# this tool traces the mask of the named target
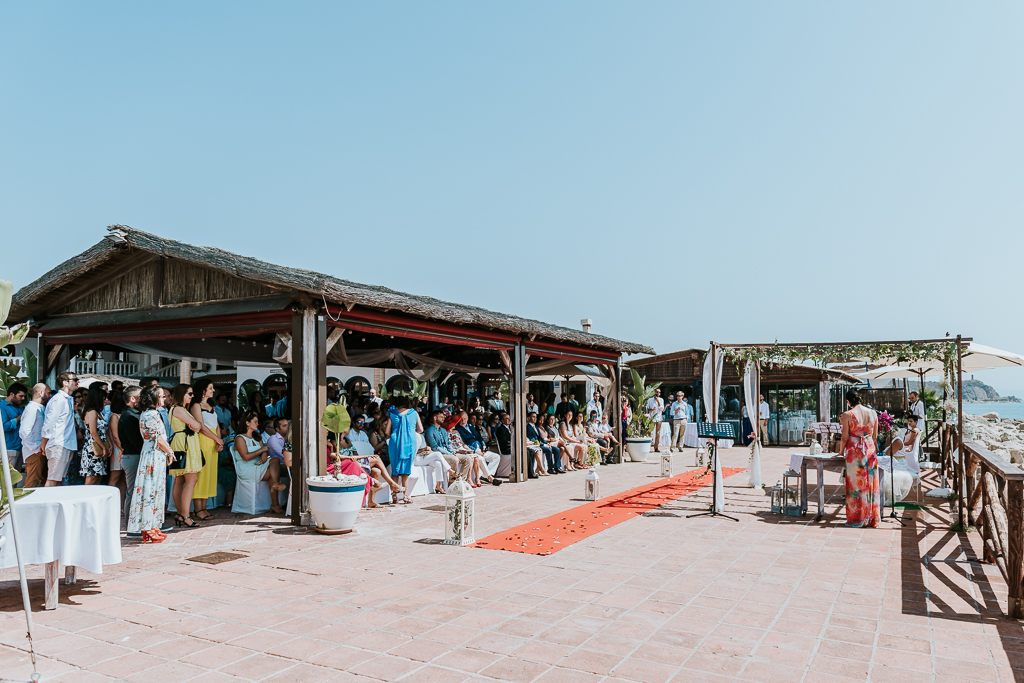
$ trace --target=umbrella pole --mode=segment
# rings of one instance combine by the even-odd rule
[[[957,363],[957,401],[958,405],[957,412],[958,423],[957,434],[957,443],[958,460],[956,464],[956,474],[958,509],[959,521],[962,529],[966,529],[963,513],[963,490],[965,457],[963,449],[963,406],[962,377],[963,373],[962,362],[962,338],[959,334],[956,341]]]

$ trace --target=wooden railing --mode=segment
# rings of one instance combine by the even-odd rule
[[[966,485],[968,496],[966,510],[968,522],[977,528],[984,540],[983,560],[997,565],[1008,586],[1008,615],[1012,618],[1024,618],[1024,472],[974,441],[964,441]]]

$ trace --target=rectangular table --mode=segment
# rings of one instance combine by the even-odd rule
[[[815,520],[819,519],[823,515],[825,501],[823,476],[825,470],[838,472],[846,468],[845,458],[839,454],[825,453],[814,455],[807,453],[802,453],[802,462],[799,470],[800,474],[801,506],[805,512],[808,508],[808,498],[809,500],[807,475],[809,467],[813,467],[816,472],[817,498],[818,511]]]
[[[45,565],[45,609],[55,609],[58,601],[58,573],[60,563],[66,566],[65,580],[69,585],[76,580],[75,568],[80,567],[94,574],[102,574],[103,566],[121,562],[120,529],[120,494],[116,487],[96,486],[68,486],[37,488],[29,495],[14,501],[14,513],[17,517],[19,535],[18,539],[24,565]],[[8,515],[0,524],[0,535],[8,538],[0,548],[0,569],[18,566]]]

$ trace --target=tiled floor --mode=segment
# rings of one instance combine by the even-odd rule
[[[767,496],[744,486],[746,473],[726,480],[727,506],[740,522],[683,515],[707,508],[708,489],[677,500],[652,515],[626,522],[548,557],[438,545],[443,514],[421,508],[443,502],[438,496],[419,498],[414,505],[363,513],[352,536],[326,537],[290,527],[279,518],[225,518],[200,529],[177,532],[157,547],[125,542],[123,562],[100,577],[81,573],[77,586],[63,587],[58,611],[35,611],[40,672],[50,681],[380,681],[537,681],[546,683],[724,681],[1024,681],[1024,627],[1004,617],[1006,589],[996,568],[973,561],[977,538],[951,534],[944,511],[918,511],[905,529],[886,521],[878,531],[843,528],[840,496],[833,497],[821,522],[769,514]],[[583,488],[582,472],[478,491],[477,537],[577,505]],[[29,668],[16,570],[0,571],[0,678],[27,678]],[[601,468],[604,496],[650,482],[659,476],[659,463],[653,462]],[[773,485],[788,464],[789,449],[769,449],[764,456],[765,481]],[[213,566],[187,561],[188,557],[219,550],[243,552],[247,557]],[[723,453],[726,466],[747,466],[747,451],[737,448]],[[30,568],[33,602],[42,602],[41,567]],[[693,450],[675,457],[676,473],[694,464]]]

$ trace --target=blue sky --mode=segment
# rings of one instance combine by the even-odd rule
[[[590,2],[435,3],[6,3],[0,9],[0,210],[8,240],[26,247],[0,273],[20,286],[94,243],[112,222],[278,262],[576,327],[581,317],[593,318],[596,332],[649,344],[662,352],[708,343],[923,338],[961,332],[989,345],[1024,352],[1024,325],[1020,313],[1024,155],[1024,6],[1019,3]],[[1024,396],[1024,370],[978,374],[1002,392]]]

